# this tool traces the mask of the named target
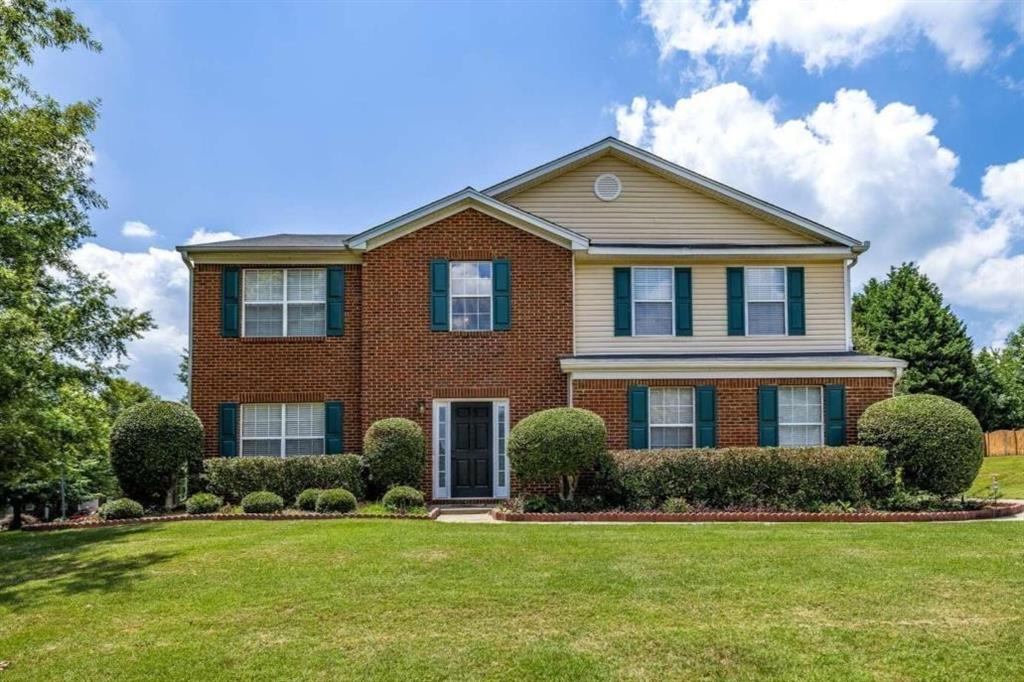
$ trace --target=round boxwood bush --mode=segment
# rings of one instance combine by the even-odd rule
[[[257,491],[247,495],[242,499],[241,504],[243,511],[248,514],[267,514],[280,512],[284,507],[283,499],[278,495],[272,492],[266,491]]]
[[[220,510],[224,503],[222,499],[214,494],[201,492],[191,496],[186,502],[186,511],[190,514],[210,514],[215,513]]]
[[[425,446],[423,432],[419,425],[410,420],[402,418],[389,418],[375,421],[367,431],[364,440],[364,454],[371,483],[381,491],[397,485],[415,486],[420,485],[425,465]]]
[[[316,503],[316,511],[319,513],[349,513],[356,509],[357,502],[355,496],[349,491],[342,488],[324,490],[319,496]]]
[[[296,499],[296,507],[301,510],[306,511],[316,511],[316,506],[317,500],[323,491],[322,489],[314,488],[307,488],[300,493]]]
[[[414,507],[423,507],[426,503],[422,492],[414,488],[407,486],[395,486],[388,490],[383,497],[382,501],[385,507],[392,511],[403,513]]]
[[[101,518],[105,520],[141,518],[144,513],[143,505],[129,498],[120,498],[108,502],[104,504],[99,508],[98,512]]]
[[[525,482],[543,482],[558,481],[560,485],[560,495],[563,500],[573,499],[580,473],[592,469],[606,448],[606,428],[603,419],[593,412],[576,408],[554,408],[535,413],[523,419],[511,430],[508,443],[508,451],[513,473]]]
[[[901,469],[904,482],[907,486],[946,497],[962,493],[970,487],[980,468],[984,454],[982,429],[978,421],[968,409],[949,399],[931,395],[902,395],[876,403],[865,410],[858,423],[858,437],[860,444],[885,448],[888,465],[893,469]]]
[[[158,504],[165,500],[183,475],[187,464],[190,470],[201,471],[203,430],[201,422],[190,408],[177,402],[151,401],[135,405],[122,411],[114,422],[110,439],[110,461],[119,484],[127,496],[147,504]]]

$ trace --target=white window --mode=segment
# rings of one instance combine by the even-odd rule
[[[324,403],[302,403],[276,404],[243,404],[241,412],[241,456],[281,456],[318,455],[324,453]]]
[[[438,446],[437,449],[437,485],[439,489],[447,490],[448,432],[448,404],[437,404],[436,411],[436,437]]]
[[[633,315],[633,333],[638,336],[657,335],[674,335],[674,293],[673,270],[669,268],[638,267],[632,269]]]
[[[650,388],[649,393],[649,412],[650,448],[689,448],[694,446],[694,393],[692,388],[680,387],[674,388]]]
[[[450,267],[451,309],[451,329],[457,331],[489,331],[492,327],[491,317],[492,285],[492,264],[488,261],[480,262],[451,262]]]
[[[779,445],[785,447],[814,446],[822,445],[823,424],[822,391],[821,386],[779,386],[778,391]]]
[[[745,285],[747,328],[747,335],[786,335],[786,281],[785,268],[745,268]]]
[[[326,269],[251,269],[244,271],[243,304],[243,335],[249,337],[320,336],[326,335]]]
[[[496,453],[497,461],[497,488],[502,489],[507,488],[507,458],[506,454],[507,434],[507,404],[498,402],[494,404],[497,411],[496,417],[497,429],[496,433],[497,443],[497,449]]]

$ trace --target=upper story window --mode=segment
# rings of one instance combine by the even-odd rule
[[[823,444],[823,427],[822,387],[818,386],[779,386],[778,391],[778,442],[781,447],[819,446]]]
[[[245,404],[241,406],[241,455],[246,456],[282,456],[318,455],[324,453],[324,441],[325,419],[323,403],[300,403],[276,404]]]
[[[488,261],[452,261],[450,265],[451,305],[451,329],[457,331],[490,331],[492,327],[492,263]]]
[[[249,269],[244,271],[243,302],[243,335],[249,337],[321,336],[326,335],[326,269]]]
[[[651,448],[689,448],[694,446],[694,398],[693,389],[688,387],[668,387],[664,388],[650,388],[649,393],[649,424]]]
[[[786,335],[786,311],[787,303],[786,280],[786,269],[781,267],[769,267],[765,268],[745,268],[746,312],[746,326],[748,335]]]
[[[633,334],[637,336],[651,336],[674,335],[674,302],[673,268],[636,267],[632,269],[633,313],[634,326]]]

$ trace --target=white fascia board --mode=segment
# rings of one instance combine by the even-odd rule
[[[808,258],[850,258],[854,253],[851,247],[841,246],[816,246],[794,247],[777,246],[757,247],[711,247],[691,246],[669,247],[639,246],[605,246],[592,244],[587,250],[587,255],[616,257],[626,256],[705,257],[713,258],[719,257],[760,259],[781,257]]]
[[[905,361],[888,358],[857,359],[810,357],[791,357],[787,358],[603,358],[561,358],[560,363],[562,371],[576,378],[628,379],[675,378],[826,377],[894,377],[908,365]]]

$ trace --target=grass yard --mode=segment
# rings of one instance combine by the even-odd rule
[[[1024,669],[1024,523],[995,521],[964,524],[746,524],[654,526],[482,525],[367,520],[306,522],[195,522],[45,533],[0,533],[0,660],[10,662],[2,681],[70,679],[623,679],[1022,679]]]
[[[1002,490],[1002,497],[1009,499],[1024,499],[1024,456],[999,456],[985,458],[978,476],[970,492],[971,495],[984,495],[987,491],[993,475],[997,476]]]

